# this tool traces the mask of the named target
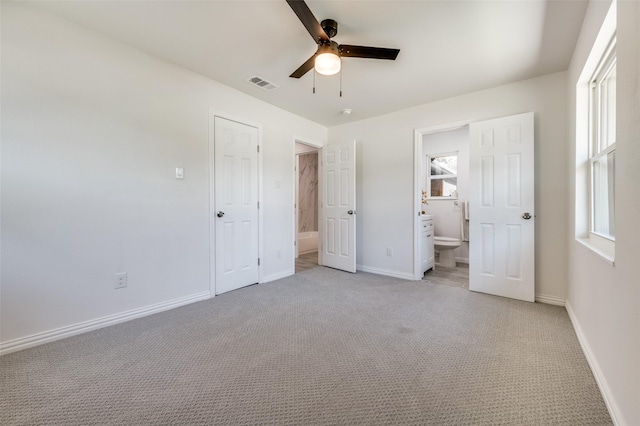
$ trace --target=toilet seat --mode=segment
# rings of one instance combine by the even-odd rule
[[[447,246],[455,247],[459,247],[461,244],[461,240],[459,239],[448,237],[438,236],[434,236],[434,245]]]

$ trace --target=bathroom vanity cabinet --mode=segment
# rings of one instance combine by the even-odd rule
[[[435,264],[434,249],[434,237],[433,216],[429,215],[422,215],[420,223],[420,248],[421,270],[424,272],[433,268]]]

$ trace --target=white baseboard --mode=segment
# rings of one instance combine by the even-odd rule
[[[612,394],[609,386],[596,358],[584,334],[576,316],[570,305],[569,301],[565,301],[565,306],[585,356],[597,383],[608,411],[615,426],[626,426],[622,416]]]
[[[469,258],[457,257],[455,257],[454,260],[458,263],[462,263],[469,264]]]
[[[547,295],[536,293],[535,296],[535,302],[553,305],[560,306],[565,306],[565,299],[554,296]]]
[[[414,277],[412,273],[409,273],[384,269],[366,266],[364,265],[356,265],[356,269],[359,271],[365,272],[397,278],[414,281]]]
[[[274,281],[280,279],[288,277],[295,274],[294,273],[294,272],[290,270],[287,271],[274,274],[273,274],[263,277],[260,283],[266,283]]]
[[[71,325],[0,343],[0,356],[46,343],[116,324],[157,313],[192,303],[208,299],[211,297],[211,292],[204,292],[148,306]]]

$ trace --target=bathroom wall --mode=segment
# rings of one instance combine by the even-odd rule
[[[316,152],[300,155],[298,164],[299,170],[298,209],[299,209],[298,224],[298,233],[318,231],[318,156]]]
[[[425,134],[423,138],[423,180],[426,186],[426,174],[429,166],[426,162],[426,156],[429,155],[458,152],[458,174],[457,185],[458,199],[429,199],[425,209],[426,213],[434,216],[435,235],[456,238],[461,238],[460,216],[463,212],[462,207],[463,200],[468,200],[469,194],[469,130],[467,126],[459,129],[448,131]],[[460,247],[454,250],[454,255],[457,261],[468,263],[469,259],[469,242],[463,242]]]

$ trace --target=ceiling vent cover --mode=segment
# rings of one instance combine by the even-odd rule
[[[277,89],[279,86],[264,79],[258,76],[254,76],[247,79],[248,82],[261,88],[266,91],[271,91]]]

